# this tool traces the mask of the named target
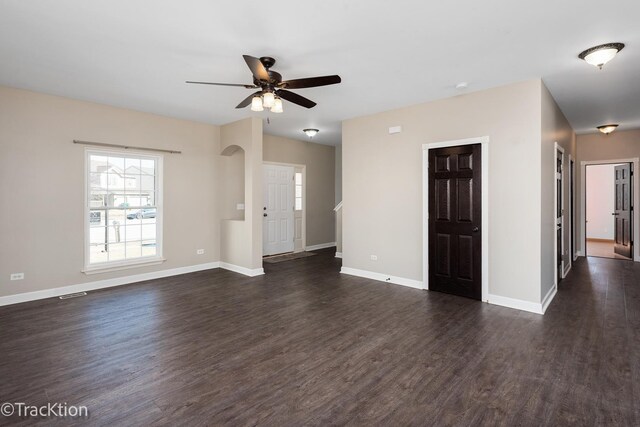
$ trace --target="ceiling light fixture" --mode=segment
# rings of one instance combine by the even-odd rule
[[[257,95],[252,98],[251,103],[251,110],[258,112],[264,111],[264,109],[270,109],[274,113],[283,113],[283,101],[272,92],[265,92],[261,95]]]
[[[273,107],[275,101],[275,97],[273,93],[274,92],[265,92],[263,95],[263,107],[265,108],[269,108]]]
[[[313,138],[319,131],[318,129],[308,128],[306,129],[303,130],[303,131],[309,138]]]
[[[262,98],[259,96],[254,96],[252,99],[251,106],[251,110],[254,111],[258,112],[263,111],[263,105]]]
[[[271,108],[271,112],[274,113],[282,113],[283,111],[283,103],[281,99],[277,97],[276,97],[274,101],[274,104]]]
[[[615,57],[617,53],[621,51],[626,46],[622,43],[607,43],[587,49],[579,54],[579,58],[582,59],[588,63],[601,69],[607,63]]]
[[[602,125],[597,127],[598,130],[602,133],[606,135],[607,135],[613,132],[618,126],[618,124],[609,124],[605,125]]]

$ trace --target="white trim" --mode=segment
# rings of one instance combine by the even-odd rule
[[[380,273],[357,269],[346,267],[341,267],[340,273],[349,275],[356,276],[383,282],[395,284],[418,289],[425,289],[421,281],[411,279],[388,275]]]
[[[574,261],[577,260],[578,257],[584,257],[584,254],[582,250],[577,250],[576,253],[576,258],[575,256]]]
[[[557,286],[553,286],[547,293],[543,299],[541,305],[541,309],[542,313],[541,314],[545,313],[552,300],[553,300],[557,293]]]
[[[307,226],[307,176],[306,165],[302,164],[288,163],[279,162],[263,161],[263,165],[294,166],[294,180],[295,178],[295,168],[302,168],[302,189],[303,193],[302,198],[302,242],[301,249],[297,251],[294,250],[294,253],[303,252],[305,249],[306,244]],[[295,179],[294,182],[294,230],[294,237],[295,235]],[[264,254],[264,245],[263,247],[263,256]],[[294,242],[294,249],[295,247],[295,240]]]
[[[251,277],[259,276],[264,274],[264,269],[262,268],[255,269],[251,269],[244,267],[231,264],[224,262],[220,262],[219,267],[226,270],[231,271]]]
[[[570,153],[568,156],[568,163],[569,203],[569,229],[570,245],[569,250],[570,252],[568,257],[569,261],[569,268],[565,270],[563,277],[564,278],[572,266],[574,259],[574,255],[571,251],[571,242],[573,242],[573,250],[575,251],[577,242],[575,236],[575,215],[574,217],[575,205],[575,160]],[[573,168],[571,167],[572,161],[574,166]]]
[[[343,205],[343,201],[341,201],[334,209],[335,213],[336,212],[341,209]]]
[[[342,252],[337,252],[336,250],[335,257],[338,258],[342,258]]]
[[[0,297],[0,306],[50,298],[78,292],[84,292],[113,287],[150,280],[179,275],[199,271],[212,269],[220,267],[220,262],[211,262],[209,263],[156,271],[129,276],[101,280],[61,287]]]
[[[632,218],[633,240],[633,260],[640,263],[640,209],[637,209],[637,204],[640,200],[640,158],[636,158],[614,159],[590,161],[580,161],[580,185],[581,205],[579,209],[580,216],[579,221],[579,239],[575,240],[580,242],[582,246],[580,251],[576,252],[585,257],[586,239],[585,221],[586,211],[586,166],[591,165],[629,163],[633,163],[633,190],[632,201],[634,209],[634,213]]]
[[[560,152],[561,168],[560,177],[562,194],[561,195],[561,209],[560,224],[562,232],[561,239],[561,246],[560,248],[562,256],[561,265],[561,272],[565,270],[564,254],[565,227],[564,220],[565,195],[564,186],[565,186],[564,175],[565,168],[564,167],[564,148],[554,141],[554,146],[553,169],[554,173],[553,186],[554,190],[553,229],[554,254],[553,258],[554,272],[554,286],[557,287],[558,283],[558,269],[557,256],[558,252],[557,235],[557,229],[558,221],[557,212],[558,208],[557,203],[557,193],[558,189],[557,182],[557,166],[558,152]]]
[[[530,312],[537,314],[544,314],[541,303],[536,303],[528,301],[490,294],[489,293],[487,300],[489,304],[497,305],[501,306],[520,310]]]
[[[422,144],[423,154],[423,221],[423,280],[424,288],[428,289],[428,216],[429,209],[428,202],[428,151],[432,149],[464,145],[481,144],[481,180],[481,205],[482,218],[481,220],[482,240],[481,244],[482,250],[482,300],[487,302],[489,293],[489,178],[489,136],[473,138]]]
[[[308,246],[305,247],[305,251],[311,251],[328,248],[336,246],[336,242],[328,242],[326,243]]]

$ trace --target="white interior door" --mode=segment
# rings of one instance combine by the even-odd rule
[[[294,251],[294,168],[290,166],[270,165],[263,165],[264,198],[263,217],[263,255],[270,255]]]

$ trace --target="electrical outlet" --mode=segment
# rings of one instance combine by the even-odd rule
[[[196,251],[197,255],[201,255],[205,253],[205,250],[203,249],[199,249]]]
[[[378,259],[377,255],[370,255],[370,259],[373,261],[377,261]]]
[[[24,278],[24,273],[12,273],[10,276],[10,280],[12,281],[17,280],[23,280]]]
[[[239,203],[236,205],[236,209],[239,210],[245,210],[245,204],[243,203]]]

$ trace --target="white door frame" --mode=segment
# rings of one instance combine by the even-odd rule
[[[580,250],[580,255],[587,257],[586,250],[586,231],[585,227],[586,215],[586,166],[591,165],[617,164],[620,163],[630,163],[633,165],[632,198],[633,213],[632,218],[633,240],[633,255],[632,259],[636,262],[640,262],[640,231],[638,225],[640,225],[640,210],[636,208],[636,203],[640,198],[640,158],[635,158],[613,159],[607,160],[585,161],[580,161],[580,192],[581,196],[580,217],[580,238],[575,241],[580,241],[582,246]]]
[[[428,249],[429,247],[428,218],[429,210],[429,193],[428,152],[432,149],[465,145],[481,144],[481,205],[481,224],[482,230],[481,237],[482,257],[481,255],[482,273],[482,293],[481,300],[487,302],[489,297],[489,220],[489,136],[471,138],[422,144],[423,154],[422,159],[423,169],[423,218],[422,222],[423,228],[423,288],[429,290],[429,265],[428,261],[429,253]]]
[[[570,200],[570,207],[572,207],[570,214],[569,221],[570,219],[570,225],[573,224],[572,230],[569,231],[573,233],[571,237],[573,242],[573,253],[571,253],[569,258],[570,262],[570,269],[572,266],[573,262],[577,260],[578,254],[577,245],[578,241],[576,233],[577,227],[576,211],[580,211],[576,207],[577,182],[576,181],[576,159],[569,153],[569,175],[570,197],[573,196]],[[573,168],[571,168],[571,164],[573,161]]]
[[[281,162],[263,161],[263,165],[289,166],[294,167],[294,177],[295,175],[295,168],[301,168],[302,170],[303,193],[302,198],[302,251],[305,251],[306,249],[307,205],[306,203],[307,199],[307,194],[306,165],[302,164],[286,163]],[[294,204],[295,202],[295,182],[294,184]],[[295,222],[295,207],[294,209],[294,224]],[[294,253],[295,251],[295,244],[294,246]],[[294,236],[295,234],[295,228],[294,230]]]
[[[554,189],[553,230],[554,252],[554,283],[557,288],[558,282],[558,269],[557,256],[558,252],[557,235],[557,218],[558,204],[557,167],[558,152],[561,152],[561,170],[560,174],[561,186],[561,212],[560,223],[562,232],[561,239],[561,251],[562,255],[561,268],[562,279],[566,276],[565,271],[565,263],[564,259],[565,253],[564,249],[565,233],[566,232],[565,227],[564,213],[565,209],[565,186],[564,173],[565,169],[564,165],[565,149],[556,142],[554,142],[554,155],[553,159],[554,181],[553,179]]]

